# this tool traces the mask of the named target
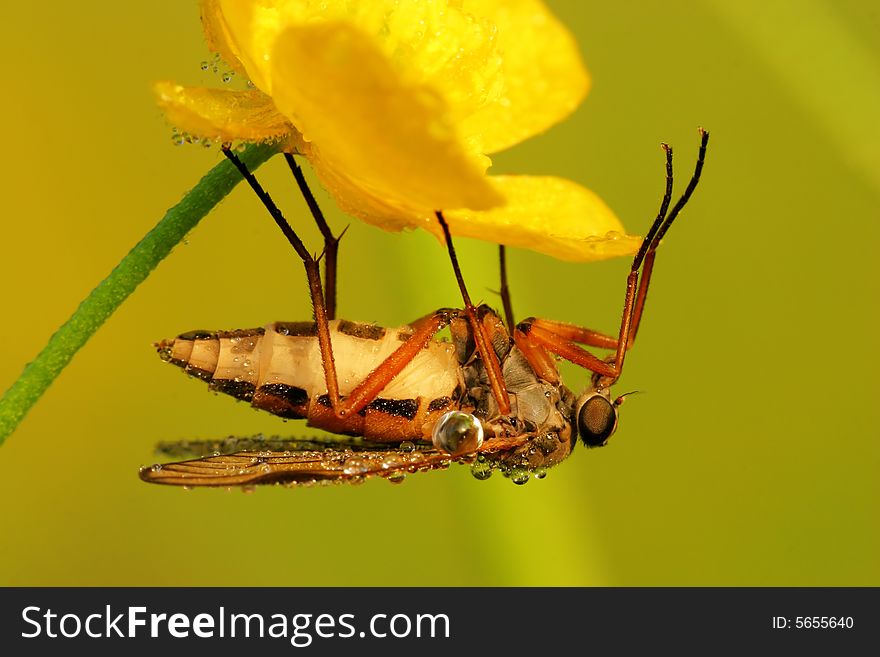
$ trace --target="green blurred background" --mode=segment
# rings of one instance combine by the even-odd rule
[[[190,235],[94,337],[0,450],[0,585],[880,585],[877,260],[880,183],[880,9],[875,1],[672,1],[550,2],[576,34],[595,83],[584,105],[566,123],[495,158],[494,172],[562,174],[598,191],[635,234],[644,232],[657,208],[663,185],[662,140],[675,146],[681,185],[695,158],[699,125],[713,132],[704,181],[661,249],[644,323],[619,389],[647,391],[627,401],[617,435],[606,450],[580,450],[544,479],[518,488],[499,476],[478,483],[464,467],[412,477],[398,487],[381,480],[327,489],[188,492],[140,483],[137,466],[153,462],[156,440],[275,433],[307,436],[315,432],[216,396],[158,360],[150,342],[188,329],[245,327],[310,316],[301,265],[249,191],[240,187]],[[0,388],[6,388],[87,293],[219,157],[217,148],[176,147],[149,90],[153,79],[221,85],[199,68],[206,55],[194,2],[176,2],[5,3],[0,10],[0,45],[5,71],[2,249],[3,331]],[[342,244],[340,315],[393,326],[460,300],[443,250],[425,233],[389,234],[354,221]],[[508,257],[517,316],[540,315],[613,331],[618,322],[628,261],[572,265],[517,250]],[[490,244],[460,240],[460,258],[473,295],[497,304],[496,252]],[[313,249],[320,244],[280,157],[259,172]],[[347,223],[321,189],[318,195],[336,228]],[[568,368],[569,386],[581,389],[587,376]]]

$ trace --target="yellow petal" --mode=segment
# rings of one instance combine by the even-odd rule
[[[160,106],[171,124],[184,131],[205,139],[225,141],[241,140],[248,141],[264,141],[282,137],[296,131],[288,120],[276,110],[270,98],[258,90],[239,91],[192,87],[185,87],[164,80],[153,85]]]
[[[272,75],[272,53],[274,41],[288,28],[318,23],[344,23],[358,30],[386,59],[403,82],[431,87],[446,103],[450,121],[456,123],[489,101],[498,97],[503,86],[501,76],[501,59],[497,51],[494,24],[485,18],[461,11],[460,2],[443,0],[372,0],[368,2],[352,2],[348,0],[322,0],[318,3],[293,0],[218,0],[221,4],[226,25],[252,81],[267,94],[274,95],[277,82]]]
[[[576,261],[599,260],[634,254],[641,244],[641,238],[625,234],[624,228],[614,214],[597,195],[573,182],[562,178],[531,176],[492,176],[491,180],[508,201],[505,206],[487,211],[453,210],[444,212],[453,235],[477,238],[502,244],[534,250],[563,260]],[[441,229],[432,225],[431,230],[440,237]]]
[[[389,61],[364,33],[344,22],[320,22],[286,29],[276,40],[271,57],[274,104],[300,129],[305,139],[320,147],[324,166],[340,171],[355,185],[369,191],[373,197],[395,199],[399,204],[426,211],[451,207],[486,209],[504,202],[484,175],[487,160],[467,150],[447,116],[444,100],[432,88],[402,80]]]
[[[590,80],[581,58],[577,44],[569,31],[539,0],[464,0],[463,9],[488,18],[497,26],[498,47],[503,61],[504,89],[498,98],[486,104],[464,120],[460,127],[463,134],[479,136],[484,153],[497,152],[544,131],[570,114],[581,103],[589,88]]]
[[[217,53],[237,74],[247,77],[247,73],[240,59],[237,47],[231,36],[220,6],[219,0],[200,0],[200,15],[207,45],[210,50]]]

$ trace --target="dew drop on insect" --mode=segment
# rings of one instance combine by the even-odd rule
[[[405,441],[399,444],[398,448],[401,452],[405,452],[407,453],[415,451],[415,444],[410,441]]]
[[[366,459],[357,456],[353,456],[345,460],[343,464],[343,473],[347,475],[362,475],[370,470],[369,463]]]
[[[255,492],[256,490],[256,486],[251,484],[247,485],[245,485],[241,486],[241,492],[247,494],[251,494]]]
[[[151,471],[155,473],[159,473],[162,469],[162,465],[158,463],[151,465]]]
[[[471,473],[473,477],[479,480],[487,480],[492,474],[494,469],[491,463],[484,459],[479,459],[471,465]]]
[[[522,485],[528,482],[530,478],[530,474],[527,468],[521,467],[515,467],[510,469],[509,476],[510,480],[514,483],[518,485]]]
[[[400,467],[406,465],[408,460],[404,455],[392,454],[383,458],[380,465],[381,465],[382,469],[387,470]]]
[[[533,470],[532,476],[536,479],[544,479],[547,474],[546,468],[540,467]]]
[[[437,421],[432,434],[433,445],[439,450],[456,455],[476,451],[483,444],[483,428],[479,420],[471,414],[458,411],[451,411],[446,413]]]
[[[393,484],[398,484],[403,482],[406,478],[406,473],[402,471],[398,471],[396,472],[390,473],[385,477],[387,481]]]

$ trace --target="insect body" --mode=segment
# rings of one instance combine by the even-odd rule
[[[411,470],[444,467],[453,460],[476,463],[476,473],[487,474],[497,466],[505,472],[551,467],[568,456],[573,445],[571,425],[576,398],[565,386],[540,379],[495,313],[485,305],[476,309],[499,361],[511,405],[510,413],[501,415],[488,385],[488,377],[463,311],[444,308],[430,315],[450,325],[452,342],[431,339],[386,387],[360,411],[338,417],[333,411],[326,390],[315,322],[275,323],[259,329],[218,332],[194,331],[157,344],[160,356],[209,384],[211,388],[287,419],[306,419],[309,425],[335,433],[360,437],[360,443],[335,455],[340,478],[379,474],[393,479]],[[418,333],[413,324],[394,329],[337,320],[329,324],[341,395],[346,397],[397,350]],[[147,481],[196,485],[215,481],[220,485],[230,485],[228,478],[205,471],[205,459],[192,466],[177,464],[142,471]],[[303,451],[274,462],[278,455],[257,455],[257,480],[315,481],[314,471],[282,472],[276,466],[296,464],[301,470]],[[449,445],[471,426],[480,427],[481,444]],[[232,459],[217,455],[214,462],[238,477],[242,456]],[[332,469],[334,451],[320,451],[324,471]],[[414,446],[408,456],[394,458],[403,442]],[[414,448],[432,442],[439,447],[428,451]]]
[[[683,195],[670,210],[672,187],[672,150],[666,147],[666,188],[659,212],[634,259],[627,281],[621,324],[616,337],[563,322],[532,318],[515,325],[506,280],[504,250],[501,246],[502,294],[506,323],[490,307],[471,304],[443,213],[436,211],[464,303],[462,309],[441,309],[397,330],[331,319],[335,301],[335,257],[338,240],[330,233],[291,155],[286,155],[325,239],[327,289],[323,289],[318,265],[254,177],[230,150],[223,150],[246,178],[303,261],[315,314],[315,322],[277,322],[260,329],[186,333],[156,345],[161,357],[208,383],[210,387],[285,418],[306,419],[309,425],[353,438],[331,443],[253,439],[226,443],[189,443],[185,448],[209,456],[141,469],[141,478],[148,482],[192,486],[223,486],[273,483],[354,482],[375,474],[399,482],[407,473],[444,468],[452,462],[470,463],[476,477],[485,479],[496,467],[518,484],[569,457],[578,436],[587,447],[604,446],[616,429],[622,396],[613,400],[609,389],[620,377],[626,355],[639,329],[658,244],[696,187],[703,164],[709,134],[703,131],[696,169]],[[562,383],[553,356],[564,358],[593,372],[588,387],[577,397]],[[599,358],[581,346],[612,350],[607,358]],[[449,326],[451,341],[437,340],[437,333]]]

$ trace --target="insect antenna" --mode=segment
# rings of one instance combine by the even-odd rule
[[[284,156],[314,219],[324,239],[325,246],[322,254],[324,258],[324,296],[327,315],[328,319],[334,319],[336,312],[337,269],[339,243],[347,228],[338,236],[334,236],[316,200],[307,183],[301,168],[295,160],[293,155],[285,152]]]

